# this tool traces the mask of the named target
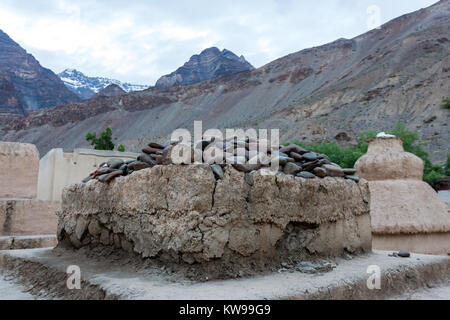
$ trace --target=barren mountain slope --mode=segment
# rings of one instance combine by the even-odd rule
[[[116,141],[124,142],[128,150],[138,149],[138,139],[165,138],[177,127],[192,128],[194,120],[203,120],[203,129],[214,127],[222,128],[241,127],[281,128],[281,140],[297,138],[306,142],[335,141],[346,143],[355,142],[359,132],[369,129],[389,130],[399,121],[405,122],[412,128],[418,130],[422,139],[428,141],[432,159],[442,161],[449,150],[449,111],[440,108],[441,99],[450,94],[450,2],[446,0],[427,8],[398,18],[377,29],[350,40],[341,39],[327,45],[304,50],[279,59],[253,71],[247,71],[185,87],[154,88],[117,97],[99,97],[83,103],[76,103],[52,109],[39,110],[9,125],[9,129],[3,132],[2,140],[31,142],[36,144],[42,154],[54,147],[72,148],[85,145],[84,136],[89,129],[98,131],[108,125],[112,128]]]
[[[3,108],[0,119],[1,123],[24,115],[28,111],[45,107],[54,106],[80,100],[77,96],[66,88],[61,80],[50,70],[42,67],[36,59],[22,48],[5,33],[0,30],[0,73],[3,74],[2,79],[4,86],[8,81],[8,92],[0,92],[0,108]],[[14,99],[18,101],[12,104],[10,93],[14,90]],[[5,112],[8,108],[9,112]]]

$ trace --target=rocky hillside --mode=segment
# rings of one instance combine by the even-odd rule
[[[119,86],[115,84],[111,84],[105,88],[97,93],[95,96],[98,97],[98,96],[115,97],[122,95],[126,93],[126,91],[124,90]]]
[[[148,88],[150,86],[136,84],[124,83],[120,81],[103,77],[89,77],[85,75],[81,72],[74,69],[67,69],[58,74],[58,75],[64,83],[68,89],[75,93],[82,99],[88,99],[92,97],[99,92],[108,86],[112,84],[116,85],[120,87],[126,92],[140,91]]]
[[[341,39],[325,45],[300,51],[274,61],[260,68],[206,81],[190,86],[174,86],[166,88],[154,88],[117,97],[100,97],[81,103],[75,103],[53,109],[42,109],[12,123],[0,133],[2,140],[36,143],[42,155],[53,147],[73,148],[87,145],[83,138],[88,131],[99,131],[107,126],[111,127],[117,142],[125,143],[127,151],[139,150],[145,139],[165,140],[176,127],[192,129],[194,120],[203,120],[203,130],[210,128],[231,128],[235,127],[280,128],[281,141],[298,139],[306,143],[326,141],[336,141],[344,144],[356,142],[359,132],[369,129],[384,131],[390,130],[398,120],[407,123],[411,129],[418,130],[421,139],[428,142],[428,150],[433,161],[443,161],[450,148],[450,111],[440,108],[442,97],[450,95],[450,2],[446,0],[427,8],[398,18],[376,29],[352,39]]]
[[[25,112],[19,98],[18,94],[15,89],[14,85],[11,80],[11,77],[7,74],[0,74],[0,124],[11,120],[15,118],[19,118],[23,116]]]
[[[54,106],[80,100],[79,98],[65,87],[61,80],[51,71],[42,67],[36,59],[22,48],[5,33],[0,30],[0,81],[1,85],[0,94],[0,122],[4,122],[17,117],[18,115],[23,116],[25,112],[45,107]]]
[[[163,76],[156,83],[156,88],[167,87],[177,84],[184,85],[190,85],[204,81],[249,70],[253,70],[254,68],[251,64],[247,62],[243,56],[239,57],[232,52],[226,49],[220,51],[217,47],[206,49],[199,54],[192,56],[188,62],[171,74]]]

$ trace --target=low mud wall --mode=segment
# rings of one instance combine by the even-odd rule
[[[15,199],[31,199],[36,198],[37,192],[37,186],[39,166],[39,153],[35,145],[31,144],[23,143],[6,142],[0,141],[0,198]]]
[[[57,227],[58,218],[56,212],[61,209],[61,203],[57,202],[42,201],[38,200],[20,199],[13,200],[11,199],[0,199],[0,236],[21,236],[44,235],[51,234],[55,235]]]
[[[301,259],[313,256],[337,256],[346,253],[366,252],[371,250],[371,229],[368,186],[365,180],[357,182],[342,178],[306,179],[280,173],[276,175],[266,175],[261,171],[246,173],[238,171],[231,166],[224,166],[222,179],[217,179],[209,165],[205,164],[157,166],[136,172],[126,177],[119,177],[108,184],[95,180],[66,187],[63,192],[62,210],[59,214],[58,233],[59,247],[83,248],[111,247],[139,254],[142,258],[156,258],[160,260],[188,264],[216,262],[232,265],[244,262],[257,262],[268,264],[292,257]]]

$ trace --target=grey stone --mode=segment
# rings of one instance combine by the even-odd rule
[[[308,153],[308,151],[303,148],[300,147],[295,144],[291,144],[291,145],[284,147],[282,147],[279,151],[283,153],[290,154],[288,153],[294,152],[298,154],[302,155],[306,153]]]
[[[126,251],[127,252],[132,252],[133,250],[133,244],[125,239],[122,239],[121,242],[122,249]]]
[[[157,162],[155,160],[154,161],[150,155],[142,153],[137,158],[138,161],[147,163],[153,166],[157,165]]]
[[[126,175],[128,170],[126,169],[128,169],[128,165],[124,163],[119,169],[119,170],[123,171],[124,175]]]
[[[316,161],[308,162],[304,163],[302,166],[302,170],[305,171],[310,171],[310,172],[314,170],[314,168],[319,167],[321,165],[319,161],[318,160],[314,160]]]
[[[229,164],[245,164],[247,160],[246,159],[245,157],[235,156],[234,157],[230,157],[226,158],[226,163]]]
[[[214,164],[210,166],[214,174],[217,179],[223,179],[224,175],[223,171],[221,166],[216,164]]]
[[[107,163],[109,167],[109,168],[113,169],[117,169],[125,162],[121,159],[110,159],[110,161],[109,159]]]
[[[243,172],[245,172],[246,173],[251,171],[251,168],[248,166],[244,164],[236,163],[237,164],[233,164],[233,167],[237,170]]]
[[[329,272],[336,268],[336,264],[328,262],[308,262],[304,261],[306,262],[300,262],[296,267],[297,270],[303,273],[313,274],[318,273],[322,273]]]
[[[89,224],[88,229],[89,233],[93,236],[97,236],[98,235],[102,232],[102,228],[97,220],[91,220],[91,222]]]
[[[150,147],[144,147],[143,149],[142,147],[142,152],[150,155],[151,154],[162,154],[164,150]]]
[[[69,236],[69,237],[71,244],[77,249],[81,248],[82,247],[82,243],[78,240],[75,233],[74,233]]]
[[[113,236],[114,242],[115,247],[119,249],[122,247],[121,244],[121,240],[119,235],[118,234],[114,234]]]
[[[98,175],[101,175],[108,174],[114,171],[116,169],[114,169],[107,167],[103,167],[105,168],[101,168],[96,171],[97,176]]]
[[[117,170],[115,171],[110,173],[103,178],[102,181],[103,182],[107,183],[111,181],[117,177],[123,175],[123,171],[121,170]]]
[[[352,168],[347,168],[343,169],[344,174],[347,175],[352,176],[350,175],[355,175],[356,173],[356,169]]]
[[[412,255],[408,252],[406,251],[399,251],[397,254],[399,257],[408,258]]]
[[[298,172],[297,177],[299,177],[307,179],[313,179],[317,177],[314,174],[307,171],[303,171],[299,173]]]
[[[199,142],[196,146],[197,149],[200,150],[204,151],[212,142],[213,141],[207,140],[203,140]]]
[[[345,178],[346,179],[352,180],[358,183],[360,181],[360,177],[357,175],[346,175]]]
[[[91,180],[95,178],[94,177],[90,175],[91,176],[89,176],[82,180],[83,183],[86,183]]]
[[[110,234],[108,230],[107,229],[103,229],[101,232],[100,237],[100,243],[104,245],[109,245],[110,243]]]
[[[301,168],[296,165],[296,164],[289,162],[284,166],[284,170],[283,170],[285,174],[295,175],[301,171]]]
[[[154,142],[150,143],[147,145],[152,148],[158,149],[162,149],[166,148],[162,145]]]
[[[104,175],[97,176],[97,180],[101,181],[102,183],[104,180],[108,175],[109,174],[102,174]]]
[[[288,157],[279,156],[272,160],[273,161],[274,161],[278,159],[278,161],[279,165],[283,166],[290,162],[294,162],[296,161],[292,158]]]
[[[290,155],[290,157],[297,161],[299,161],[303,160],[303,156],[295,152],[291,152]]]
[[[320,167],[316,167],[315,169],[314,167],[313,173],[317,176],[323,178],[327,176],[327,170],[324,168]]]
[[[309,161],[313,161],[318,159],[317,155],[311,152],[307,152],[309,153],[306,153],[302,155],[305,160]]]
[[[151,166],[151,165],[147,163],[139,161],[136,161],[128,165],[128,168],[134,171],[137,171],[152,167]]]
[[[344,177],[345,174],[344,173],[341,167],[335,165],[331,165],[325,164],[327,165],[323,165],[323,169],[324,167],[326,170],[327,175],[333,177]]]
[[[77,220],[75,231],[76,236],[78,240],[81,240],[87,230],[88,225],[89,221],[85,218],[83,217],[79,217]]]

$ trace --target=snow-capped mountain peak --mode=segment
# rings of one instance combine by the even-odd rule
[[[69,68],[58,74],[58,75],[64,83],[68,89],[75,93],[83,99],[88,99],[105,88],[112,84],[118,85],[120,87],[126,92],[139,91],[147,89],[150,86],[136,84],[124,83],[118,80],[101,77],[89,77],[85,75],[81,72],[75,69]]]

